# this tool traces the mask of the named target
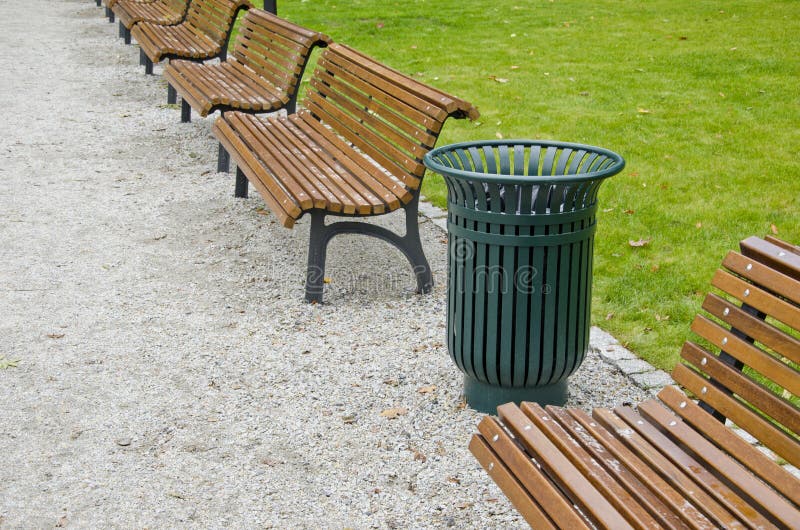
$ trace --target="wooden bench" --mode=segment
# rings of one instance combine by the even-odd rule
[[[115,16],[113,10],[114,5],[120,0],[96,0],[98,8],[101,6],[101,1],[104,6],[105,10],[105,16],[109,18],[109,22],[113,23],[115,20]],[[155,2],[157,0],[130,0],[130,1],[143,4]]]
[[[673,378],[686,389],[686,393],[671,385],[662,390],[655,399],[637,405],[595,410],[590,415],[580,410],[540,406],[534,403],[506,404],[498,407],[499,418],[484,417],[470,443],[470,450],[533,528],[800,528],[800,480],[723,423],[726,419],[745,430],[782,461],[800,467],[800,413],[797,397],[800,392],[800,248],[773,238],[750,238],[740,242],[741,253],[729,252],[711,283],[721,294],[708,294],[702,306],[707,313],[696,316],[691,328],[703,340],[684,344],[681,363],[674,369]]]
[[[322,301],[326,249],[330,238],[342,233],[359,233],[381,238],[397,246],[413,265],[419,291],[428,292],[432,285],[432,276],[420,242],[417,215],[420,185],[425,171],[421,158],[432,149],[447,117],[476,119],[478,112],[472,105],[408,77],[344,45],[334,43],[324,50],[309,84],[303,109],[287,116],[260,117],[242,112],[225,112],[213,125],[214,134],[237,164],[236,197],[247,197],[248,181],[253,184],[278,220],[289,229],[306,212],[312,216],[305,298],[312,303]],[[401,208],[405,210],[406,232],[403,236],[369,223],[341,221],[325,225],[327,215],[360,217],[384,214]]]
[[[131,43],[131,35],[130,31],[134,24],[141,22],[146,22],[159,25],[176,25],[183,21],[186,16],[189,0],[157,0],[145,3],[133,0],[118,0],[111,8],[119,22],[119,33],[127,45]]]
[[[182,97],[182,122],[190,121],[191,107],[203,117],[216,110],[239,110],[247,112],[269,112],[284,108],[290,113],[294,112],[299,83],[312,50],[316,46],[326,47],[331,41],[326,35],[303,28],[262,10],[250,9],[242,20],[233,51],[225,62],[210,64],[174,59],[164,70],[163,74],[169,85],[168,103],[175,103],[176,93]]]
[[[228,39],[238,12],[253,7],[249,0],[191,0],[185,19],[180,24],[169,26],[141,22],[133,26],[131,33],[140,46],[140,57],[145,66],[146,74],[153,74],[153,64],[165,59],[184,59],[200,61],[219,57],[225,59]]]

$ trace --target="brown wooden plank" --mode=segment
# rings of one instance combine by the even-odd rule
[[[800,330],[800,307],[784,300],[757,286],[724,271],[718,269],[712,280],[712,285],[723,291],[736,297],[741,297],[745,299],[747,304],[795,329]],[[744,292],[748,292],[748,296],[743,296]],[[744,270],[745,274],[749,271]]]
[[[256,178],[251,181],[257,188],[262,197],[275,215],[286,228],[291,228],[297,218],[301,215],[302,211],[295,201],[275,182],[271,181],[259,162],[237,134],[222,116],[214,122],[213,129],[216,136],[239,167],[248,175],[255,175],[260,172],[265,173],[261,178]]]
[[[712,521],[679,491],[662,478],[659,474],[627,447],[624,443],[585,412],[577,409],[570,409],[570,413],[590,435],[602,443],[602,447],[608,451],[609,455],[607,459],[611,468],[616,464],[612,462],[617,461],[644,485],[649,488],[651,493],[672,513],[679,517],[689,528],[708,530],[718,526]],[[663,518],[665,527],[670,518]],[[660,512],[654,511],[650,513],[658,514]]]
[[[581,509],[583,513],[592,518],[595,523],[602,527],[612,529],[633,528],[628,522],[614,507],[570,461],[534,423],[526,412],[512,403],[498,407],[498,414],[503,422],[523,445],[528,453],[535,457],[551,479],[558,484]],[[526,407],[528,403],[522,403],[522,408]]]
[[[739,330],[781,355],[796,363],[800,363],[800,339],[791,336],[767,322],[747,313],[735,305],[710,292],[704,300],[702,307],[711,314],[726,323],[730,326]]]
[[[764,239],[766,241],[783,249],[793,253],[800,256],[800,246],[791,244],[776,237],[767,235]]]
[[[638,528],[688,528],[677,515],[672,512],[618,460],[614,458],[598,439],[593,437],[572,414],[575,410],[567,410],[560,407],[546,406],[545,411],[553,421],[537,425],[546,432],[551,440],[561,439],[560,449],[568,456],[575,455],[571,460],[615,506],[631,524]]]
[[[754,259],[734,252],[729,252],[723,261],[723,266],[739,275],[764,288],[778,294],[796,304],[800,304],[800,280],[793,278]]]
[[[719,467],[707,467],[693,455],[689,454],[672,440],[630,407],[618,407],[615,411],[616,416],[622,419],[648,443],[655,448],[674,465],[701,487],[732,514],[750,528],[774,528],[775,525],[737,493],[717,477],[711,470],[716,468],[719,472]],[[715,466],[724,467],[723,462],[718,462]]]
[[[654,401],[649,401],[639,405],[638,410],[648,422],[655,425],[673,441],[683,447],[689,448],[705,468],[713,470],[714,474],[723,477],[729,483],[734,485],[738,494],[744,498],[748,504],[759,509],[762,514],[770,518],[772,524],[785,525],[791,528],[800,528],[800,511],[784,498],[749,472],[747,468],[706,439],[703,434],[699,433],[661,405]]]
[[[492,450],[484,438],[479,435],[473,435],[469,445],[469,449],[483,467],[486,472],[499,487],[510,501],[532,528],[547,530],[556,530],[563,527],[556,526],[546,515],[535,499],[520,483],[512,472],[505,464]],[[569,528],[591,528],[586,525],[582,526],[573,526]]]
[[[310,135],[314,134],[322,146],[327,144],[329,152],[337,152],[343,154],[343,158],[338,161],[347,168],[363,184],[384,200],[391,211],[408,202],[412,196],[410,192],[399,179],[395,180],[380,168],[370,162],[363,156],[357,153],[345,142],[307,112],[299,112],[295,123]]]
[[[660,474],[664,480],[681,492],[685,501],[691,500],[695,505],[717,524],[727,528],[745,528],[744,524],[711,496],[699,485],[665,457],[658,449],[652,445],[613,412],[606,409],[595,409],[592,414],[593,418],[611,432],[640,458],[653,470]]]
[[[279,185],[285,192],[299,207],[303,211],[307,211],[315,207],[324,207],[324,198],[313,190],[305,189],[303,184],[291,170],[283,165],[281,158],[276,158],[269,142],[259,133],[257,124],[252,120],[259,120],[252,116],[236,112],[229,112],[224,115],[226,120],[247,145],[248,148],[258,160],[264,171],[263,177],[271,182]],[[257,177],[262,178],[262,174]]]
[[[735,398],[728,395],[714,386],[696,372],[685,365],[679,363],[673,370],[672,375],[675,381],[736,424],[754,436],[767,447],[796,467],[800,467],[800,445],[797,440],[765,419]]]
[[[527,492],[531,492],[543,509],[559,528],[582,528],[588,526],[584,517],[575,510],[572,502],[567,498],[541,469],[534,463],[521,445],[517,443],[503,427],[497,419],[490,417],[485,417],[478,426],[479,432],[496,457],[504,463]]]
[[[692,331],[741,362],[757,371],[765,377],[796,395],[800,394],[800,374],[794,369],[781,360],[763,351],[752,344],[738,337],[729,330],[701,315],[697,315],[691,325]]]
[[[682,392],[674,386],[667,386],[659,393],[658,398],[684,420],[726,452],[731,455],[795,504],[800,506],[800,482],[797,478],[760,451],[751,445],[711,415],[702,409]]]
[[[739,243],[743,254],[757,260],[770,267],[796,280],[800,281],[800,255],[787,249],[782,245],[777,245],[771,242],[755,237],[751,237]],[[795,292],[796,296],[800,297],[800,293]]]
[[[681,356],[687,361],[698,368],[712,379],[732,392],[761,412],[794,432],[800,432],[800,411],[789,402],[750,378],[742,371],[738,370],[723,362],[717,357],[698,345],[691,342],[686,342],[681,352]]]

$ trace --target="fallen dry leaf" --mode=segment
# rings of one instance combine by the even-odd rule
[[[771,224],[770,228],[772,233],[776,235],[778,234],[778,229],[776,225],[775,224]]]
[[[643,114],[650,114],[651,112],[649,109],[639,108],[637,109],[638,113]]]
[[[632,247],[637,248],[646,246],[650,243],[651,239],[640,239],[636,241],[630,240],[629,241],[629,245]]]
[[[635,210],[631,209],[627,209],[622,212],[628,215],[633,215],[635,212]]]
[[[46,337],[53,339],[60,339],[64,337],[66,335],[62,333],[61,334],[55,333],[51,333],[46,335],[48,336]]]
[[[430,386],[425,386],[421,387],[416,391],[419,393],[424,394],[433,393],[438,388],[434,385],[428,385]]]
[[[395,419],[400,416],[406,415],[408,411],[402,407],[397,407],[393,408],[387,409],[380,413],[380,415],[389,419]]]
[[[255,210],[257,214],[262,215],[269,215],[269,210],[262,208],[258,208]]]
[[[703,227],[702,222],[697,222],[695,225],[696,228],[699,229]]]

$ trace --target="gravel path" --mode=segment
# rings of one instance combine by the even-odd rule
[[[347,236],[334,241],[329,253],[331,282],[324,307],[302,302],[308,223],[304,218],[293,231],[280,228],[258,197],[235,200],[232,175],[214,173],[217,146],[209,131],[213,118],[179,124],[179,109],[165,106],[166,90],[160,76],[144,77],[136,46],[125,46],[93,2],[86,0],[29,0],[23,9],[18,2],[0,2],[0,94],[4,111],[0,130],[0,528],[62,527],[343,528],[520,527],[521,519],[469,455],[466,446],[480,415],[461,406],[461,378],[444,347],[446,263],[444,233],[423,219],[423,240],[438,282],[432,296],[411,295],[413,280],[402,254],[377,240]],[[573,379],[571,403],[582,407],[639,400],[645,394],[593,352]],[[397,408],[394,420],[381,414]],[[381,221],[399,225],[399,216]],[[377,253],[377,262],[360,258]]]

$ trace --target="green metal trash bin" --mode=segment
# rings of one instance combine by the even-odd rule
[[[424,165],[443,176],[448,188],[448,291],[447,328],[449,353],[465,377],[464,391],[470,407],[485,412],[493,412],[498,403],[529,400],[561,405],[567,400],[567,378],[580,366],[588,349],[590,318],[593,248],[598,192],[603,180],[620,172],[625,164],[621,156],[601,148],[576,144],[544,141],[502,140],[464,143],[440,147],[425,155]]]

